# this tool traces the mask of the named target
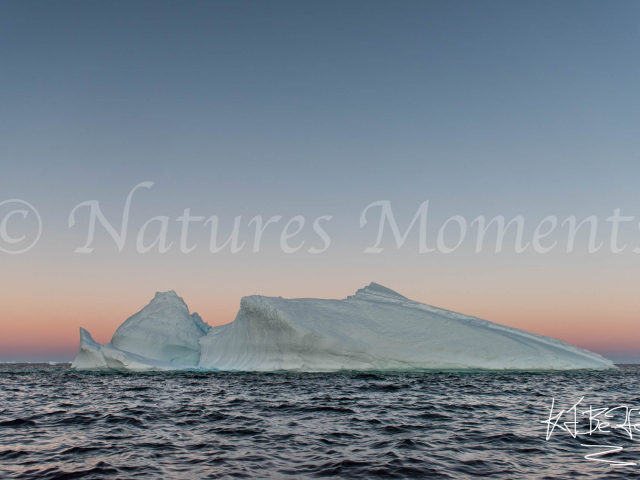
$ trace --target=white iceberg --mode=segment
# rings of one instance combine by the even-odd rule
[[[172,291],[164,293],[157,293],[152,301],[139,312],[128,318],[116,331],[112,338],[111,343],[117,349],[138,354],[149,359],[196,366],[201,356],[199,341],[211,328],[195,313],[191,315],[185,302]]]
[[[173,292],[158,293],[149,305],[123,323],[115,333],[110,344],[101,345],[94,341],[86,330],[81,329],[80,350],[71,368],[82,370],[174,370],[189,369],[231,371],[302,371],[306,372],[357,371],[442,371],[509,370],[537,371],[594,369],[599,370],[616,368],[611,361],[599,355],[557,340],[413,301],[385,287],[373,283],[344,300],[296,299],[256,296],[244,297],[235,320],[227,325],[210,327],[195,313],[191,315],[184,301]]]

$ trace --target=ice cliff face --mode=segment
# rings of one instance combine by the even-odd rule
[[[139,312],[128,318],[115,332],[110,343],[103,346],[94,341],[86,330],[81,328],[80,350],[71,368],[133,370],[171,370],[197,367],[200,357],[199,339],[212,329],[204,322],[197,313],[190,314],[187,304],[173,291],[163,293],[157,293],[152,301]]]
[[[197,366],[200,358],[200,352],[199,339],[206,334],[211,327],[204,323],[197,313],[191,315],[185,302],[173,290],[165,293],[157,293],[152,301],[139,312],[128,318],[116,331],[111,340],[111,344],[118,349],[135,353],[153,360]]]
[[[237,318],[231,324],[210,328],[196,314],[190,315],[184,302],[173,292],[159,295],[143,310],[129,319],[116,331],[111,344],[103,347],[93,341],[86,331],[81,330],[81,347],[73,368],[110,368],[143,370],[146,359],[149,370],[194,368],[214,370],[263,371],[328,371],[351,370],[367,371],[474,370],[561,370],[614,368],[612,362],[598,355],[556,340],[412,301],[385,287],[373,283],[344,300],[290,299],[256,296],[243,297]]]

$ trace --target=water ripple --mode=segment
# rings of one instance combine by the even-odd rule
[[[583,458],[593,451],[583,445],[620,445],[625,450],[615,455],[615,460],[640,463],[640,449],[619,430],[605,436],[574,438],[567,434],[557,434],[546,442],[545,431],[552,396],[566,408],[584,395],[588,405],[607,407],[624,404],[640,407],[637,389],[640,367],[624,365],[618,372],[545,374],[464,373],[400,374],[365,373],[317,374],[273,374],[188,372],[155,374],[79,373],[60,365],[0,365],[0,478],[31,479],[116,478],[423,478],[450,479],[488,477],[501,479],[610,478],[640,478],[640,466],[612,467]]]

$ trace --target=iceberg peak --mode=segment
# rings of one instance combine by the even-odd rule
[[[347,297],[350,299],[385,298],[391,298],[408,300],[407,298],[400,294],[388,288],[374,282],[371,282],[369,285],[362,288],[357,291],[354,296]]]
[[[78,353],[75,360],[72,364],[72,368],[80,368],[85,365],[90,365],[92,369],[107,369],[108,367],[102,352],[102,346],[92,338],[91,334],[84,328],[80,327],[80,344]]]
[[[149,305],[156,303],[167,302],[172,302],[181,303],[186,306],[186,304],[183,299],[183,298],[178,296],[174,289],[166,292],[156,292],[154,297],[151,301]]]
[[[94,341],[90,333],[85,329],[81,327],[79,328],[80,332],[80,339],[81,343],[86,342],[94,342]]]

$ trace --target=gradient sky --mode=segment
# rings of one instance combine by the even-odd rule
[[[640,256],[630,250],[640,246],[640,88],[640,3],[632,1],[280,2],[4,2],[0,6],[0,201],[17,198],[33,203],[43,218],[43,235],[37,246],[23,255],[0,254],[0,360],[72,360],[77,350],[79,325],[105,344],[119,324],[150,301],[156,291],[174,290],[212,326],[233,321],[242,295],[259,294],[292,297],[344,298],[374,280],[412,299],[557,338],[625,362],[640,359],[638,275]],[[566,254],[566,236],[558,226],[559,246],[547,254],[513,252],[514,235],[507,235],[503,252],[476,252],[472,232],[456,252],[419,254],[417,228],[399,251],[387,230],[381,255],[362,253],[375,242],[377,220],[371,210],[367,227],[359,227],[360,212],[371,202],[389,199],[403,231],[422,202],[430,200],[428,243],[433,247],[439,226],[450,216],[525,216],[527,241],[544,216],[599,216],[598,237],[608,243],[610,225],[604,221],[616,208],[637,219],[624,227],[620,242],[630,245],[618,255],[605,248],[589,255],[586,231],[578,235],[574,252]],[[137,183],[153,181],[153,188],[135,193],[126,245],[122,254],[102,227],[97,228],[93,254],[73,253],[86,242],[88,211],[77,211],[78,223],[70,229],[66,222],[74,205],[96,199],[109,220],[118,226],[126,196]],[[235,216],[242,215],[241,239],[248,243],[238,254],[208,252],[208,228],[193,225],[189,239],[198,246],[190,255],[179,252],[180,226],[174,221],[188,207],[193,215],[220,217],[220,238],[228,238]],[[135,238],[144,221],[160,214],[172,218],[167,237],[176,244],[166,253],[136,253]],[[305,216],[304,249],[291,255],[281,251],[277,242],[285,222],[297,214]],[[246,225],[255,215],[284,217],[263,239],[261,251],[252,254],[253,229]],[[333,215],[326,227],[332,242],[326,253],[311,255],[305,249],[322,246],[310,225],[320,215]],[[13,235],[34,233],[34,224],[12,218]]]

